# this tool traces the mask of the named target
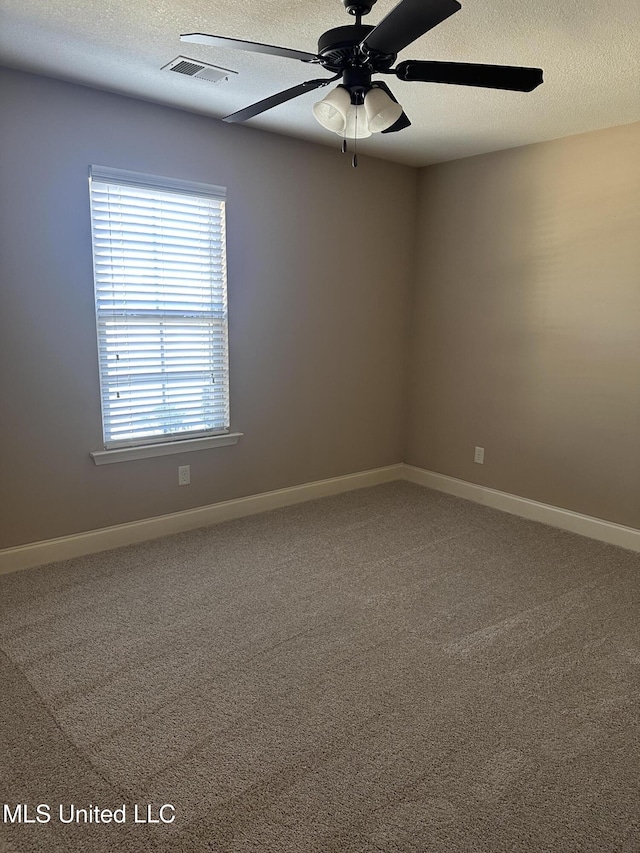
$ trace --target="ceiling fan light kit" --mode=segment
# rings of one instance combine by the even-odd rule
[[[377,132],[381,132],[391,127],[400,117],[403,111],[401,105],[389,97],[384,90],[373,84],[371,89],[364,94],[363,104],[353,103],[352,95],[345,86],[339,85],[313,106],[313,115],[321,125],[346,139],[366,138]]]
[[[319,37],[317,54],[282,47],[199,33],[185,34],[180,37],[184,41],[274,55],[320,66],[335,76],[306,81],[227,116],[223,120],[230,123],[245,121],[305,93],[328,85],[341,78],[342,82],[313,106],[313,115],[322,126],[346,139],[366,138],[373,133],[398,132],[410,126],[411,122],[389,87],[383,81],[371,79],[375,74],[392,75],[405,82],[426,82],[526,92],[530,92],[543,82],[543,71],[537,68],[432,61],[406,60],[393,67],[398,53],[414,41],[461,9],[459,0],[401,0],[376,27],[362,24],[362,17],[370,12],[376,0],[342,0],[347,12],[356,19],[354,24],[330,29]]]

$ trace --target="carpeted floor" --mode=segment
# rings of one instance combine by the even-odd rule
[[[598,851],[636,853],[640,848],[640,556],[406,483],[394,483],[271,512],[129,548],[0,577],[0,786],[2,803],[51,807],[50,823],[0,823],[0,850],[4,853],[47,851],[213,853],[494,853]],[[60,824],[58,808],[71,806],[127,809],[125,824]],[[134,824],[133,805],[156,810],[165,802],[176,807],[172,824]]]

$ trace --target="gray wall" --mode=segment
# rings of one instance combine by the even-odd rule
[[[50,538],[402,461],[601,518],[640,528],[640,123],[416,170],[364,157],[355,171],[337,151],[45,78],[5,70],[1,74],[0,189],[0,548]],[[232,428],[246,433],[238,446],[96,467],[87,454],[101,444],[87,181],[89,163],[227,185]],[[177,465],[191,464],[192,486],[177,487]],[[472,463],[474,445],[487,448],[484,467]]]
[[[417,173],[414,169],[363,157],[355,171],[338,151],[118,96],[19,72],[1,71],[0,190],[0,548],[41,540],[399,462],[402,458],[407,305],[412,269]],[[238,446],[96,467],[87,454],[101,445],[87,173],[90,163],[227,186],[232,429],[246,433]],[[177,465],[191,464],[191,487],[177,487]]]
[[[416,284],[413,303],[409,393],[410,406],[405,461],[424,468],[630,526],[640,528],[640,123],[421,169],[419,194],[420,214]],[[474,445],[486,448],[485,465],[473,464]]]

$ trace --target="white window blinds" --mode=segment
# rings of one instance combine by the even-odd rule
[[[90,173],[90,188],[97,328],[104,440],[105,448],[145,444],[229,432],[228,337],[225,235],[225,189],[93,166]]]

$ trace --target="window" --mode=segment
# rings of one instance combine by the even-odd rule
[[[225,234],[225,189],[93,166],[89,172],[97,327],[104,447],[111,449],[229,434],[228,341]]]

